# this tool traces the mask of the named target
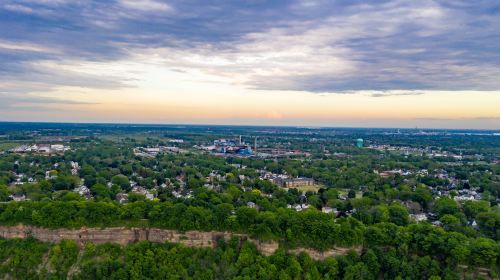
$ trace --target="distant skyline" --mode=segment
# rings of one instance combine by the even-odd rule
[[[1,0],[0,8],[0,121],[96,122],[105,123],[260,125],[332,127],[367,127],[500,129],[500,0],[491,0],[351,1],[314,0],[280,1],[194,1],[126,0],[104,1],[56,0]]]

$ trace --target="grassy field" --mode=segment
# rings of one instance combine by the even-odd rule
[[[325,187],[322,185],[314,184],[316,185],[308,186],[302,186],[295,188],[297,189],[301,192],[309,192],[307,191],[317,192],[321,187]]]
[[[338,193],[341,194],[347,195],[349,191],[348,189],[338,189]],[[356,198],[362,198],[362,193],[359,191],[357,191],[356,194]]]
[[[0,151],[3,151],[11,149],[19,145],[18,143],[10,142],[0,142]]]
[[[104,135],[100,136],[100,138],[106,140],[115,142],[119,142],[126,139],[127,138],[135,139],[138,142],[143,142],[147,140],[148,138],[157,140],[161,140],[162,138],[159,137],[155,135],[155,136],[146,135],[136,134],[132,134],[128,135]]]

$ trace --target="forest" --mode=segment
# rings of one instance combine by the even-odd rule
[[[0,240],[0,277],[20,279],[351,279],[377,279],[381,277],[387,279],[489,279],[484,270],[471,272],[464,265],[458,270],[449,265],[445,266],[437,259],[431,257],[408,253],[409,248],[404,245],[396,248],[376,247],[366,250],[360,255],[353,251],[344,256],[326,258],[321,261],[315,261],[306,254],[290,255],[283,249],[268,257],[259,254],[254,245],[248,242],[240,243],[236,238],[220,244],[216,249],[190,248],[177,244],[162,244],[147,242],[140,242],[123,247],[111,244],[96,245],[88,242],[81,248],[71,241],[64,241],[59,244],[42,243],[31,238],[23,240]]]

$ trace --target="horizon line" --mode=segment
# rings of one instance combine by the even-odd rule
[[[417,130],[441,130],[464,131],[470,130],[475,131],[485,131],[500,132],[500,129],[490,129],[468,128],[448,128],[410,127],[375,127],[353,126],[325,126],[303,125],[265,125],[261,124],[255,125],[231,124],[213,124],[205,123],[207,124],[185,123],[155,123],[111,122],[66,122],[44,121],[6,121],[0,120],[0,124],[62,124],[95,125],[124,125],[131,126],[135,125],[140,126],[203,126],[210,127],[208,126],[225,127],[250,127],[287,128],[310,129],[394,129]]]

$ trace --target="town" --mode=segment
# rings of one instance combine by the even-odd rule
[[[354,137],[332,137],[332,143],[315,131],[315,137],[310,139],[308,131],[281,131],[276,137],[276,131],[255,132],[255,136],[242,136],[214,139],[209,142],[198,136],[194,138],[188,133],[184,138],[162,138],[148,137],[140,146],[131,138],[126,141],[110,142],[104,136],[82,135],[74,139],[68,138],[63,142],[48,144],[40,143],[22,144],[4,151],[3,157],[14,163],[4,165],[1,179],[7,185],[3,189],[4,201],[51,200],[69,196],[71,192],[86,200],[113,200],[121,204],[142,200],[162,201],[170,197],[179,200],[191,200],[202,189],[224,195],[230,189],[246,194],[242,202],[249,207],[263,210],[262,201],[272,201],[285,193],[289,197],[283,206],[298,211],[316,209],[325,213],[333,213],[338,217],[359,215],[362,210],[356,205],[369,198],[376,199],[382,186],[384,200],[399,203],[406,208],[410,218],[417,222],[429,221],[442,227],[432,203],[445,197],[459,203],[491,201],[494,205],[499,203],[498,190],[484,184],[499,184],[495,169],[498,165],[498,154],[481,155],[477,152],[464,151],[474,156],[467,157],[432,148],[416,148],[386,144],[370,144],[366,146],[363,139]],[[408,157],[425,155],[442,158],[431,166],[420,164],[421,159]],[[107,153],[121,155],[123,163],[114,165],[105,164]],[[369,164],[358,160],[368,155],[377,159]],[[427,200],[414,199],[415,193],[423,193]],[[368,142],[381,142],[374,135]],[[477,226],[477,221],[469,219],[468,224]],[[97,160],[96,164],[89,164],[90,159]],[[313,165],[321,172],[310,170]],[[324,136],[330,135],[331,131],[324,131]],[[387,163],[400,160],[400,164]],[[308,146],[303,143],[315,143]],[[83,156],[84,151],[90,156]]]
[[[66,129],[63,124],[57,133],[40,125],[22,130],[0,126],[0,226],[18,224],[48,227],[84,228],[88,226],[107,227],[111,226],[167,229],[199,232],[216,230],[248,235],[259,242],[281,240],[312,250],[319,250],[315,255],[334,246],[358,246],[380,242],[381,228],[389,232],[397,230],[404,235],[422,230],[486,242],[480,249],[483,254],[498,240],[497,230],[500,225],[500,170],[499,157],[500,137],[491,133],[477,135],[461,131],[441,133],[393,134],[388,130],[280,128],[194,127],[146,126],[140,129],[123,125],[118,127],[104,125]],[[494,273],[494,268],[489,268],[486,273]]]

